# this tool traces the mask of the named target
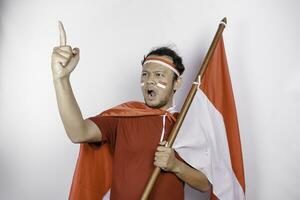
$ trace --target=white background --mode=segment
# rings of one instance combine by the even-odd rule
[[[299,123],[300,99],[300,38],[300,2],[283,0],[247,0],[242,1],[232,0],[227,1],[199,0],[195,1],[153,0],[74,1],[2,0],[0,4],[0,193],[0,200],[50,200],[67,199],[78,152],[78,145],[72,144],[66,135],[59,116],[51,74],[50,59],[52,48],[58,44],[59,39],[57,23],[58,18],[63,21],[67,34],[67,42],[74,47],[78,46],[81,50],[81,60],[71,77],[71,81],[75,95],[85,118],[97,114],[103,110],[128,100],[143,100],[139,84],[142,57],[153,47],[164,45],[175,44],[179,53],[183,58],[186,69],[183,88],[177,95],[177,102],[180,106],[211,42],[219,22],[226,15],[228,19],[228,25],[224,32],[224,38],[235,96],[242,142],[247,189],[246,195],[249,200],[300,199],[299,187],[300,183],[300,127]]]

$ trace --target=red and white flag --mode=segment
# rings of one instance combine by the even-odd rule
[[[236,111],[234,99],[224,46],[223,37],[221,36],[205,73],[203,74],[202,80],[175,141],[173,147],[183,159],[193,167],[201,171],[205,174],[212,185],[212,192],[211,199],[228,200],[241,200],[245,199],[245,185],[241,145]],[[186,187],[186,199],[190,200],[195,199],[200,200],[204,194],[190,188]]]

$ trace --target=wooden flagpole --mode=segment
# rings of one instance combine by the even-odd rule
[[[166,147],[172,147],[181,126],[188,110],[196,93],[197,89],[200,86],[197,84],[192,84],[192,86],[186,99],[183,105],[175,123],[173,127],[169,137],[167,141]],[[217,31],[212,42],[203,62],[199,71],[195,79],[195,82],[199,82],[206,69],[218,42],[227,23],[227,20],[225,16],[221,21],[220,23]],[[158,175],[159,175],[161,170],[159,167],[155,167],[143,193],[141,200],[147,200],[157,179]]]

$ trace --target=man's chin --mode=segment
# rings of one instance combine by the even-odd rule
[[[165,105],[163,105],[159,102],[145,101],[145,104],[150,107],[153,108],[157,108],[155,109],[163,107]]]
[[[145,104],[150,107],[153,108],[157,108],[157,104],[151,102],[145,101]]]

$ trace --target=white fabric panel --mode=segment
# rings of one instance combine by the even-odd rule
[[[193,101],[175,141],[173,147],[183,159],[193,167],[203,172],[212,184],[214,194],[221,200],[240,200],[245,199],[243,191],[232,169],[224,122],[222,116],[202,91],[198,89]],[[198,194],[193,194],[194,195],[184,198],[190,200],[196,199],[199,200]],[[193,191],[189,193],[197,193],[201,196],[201,192],[194,190]]]
[[[109,189],[107,193],[103,196],[102,200],[110,200],[110,193],[111,189]]]

